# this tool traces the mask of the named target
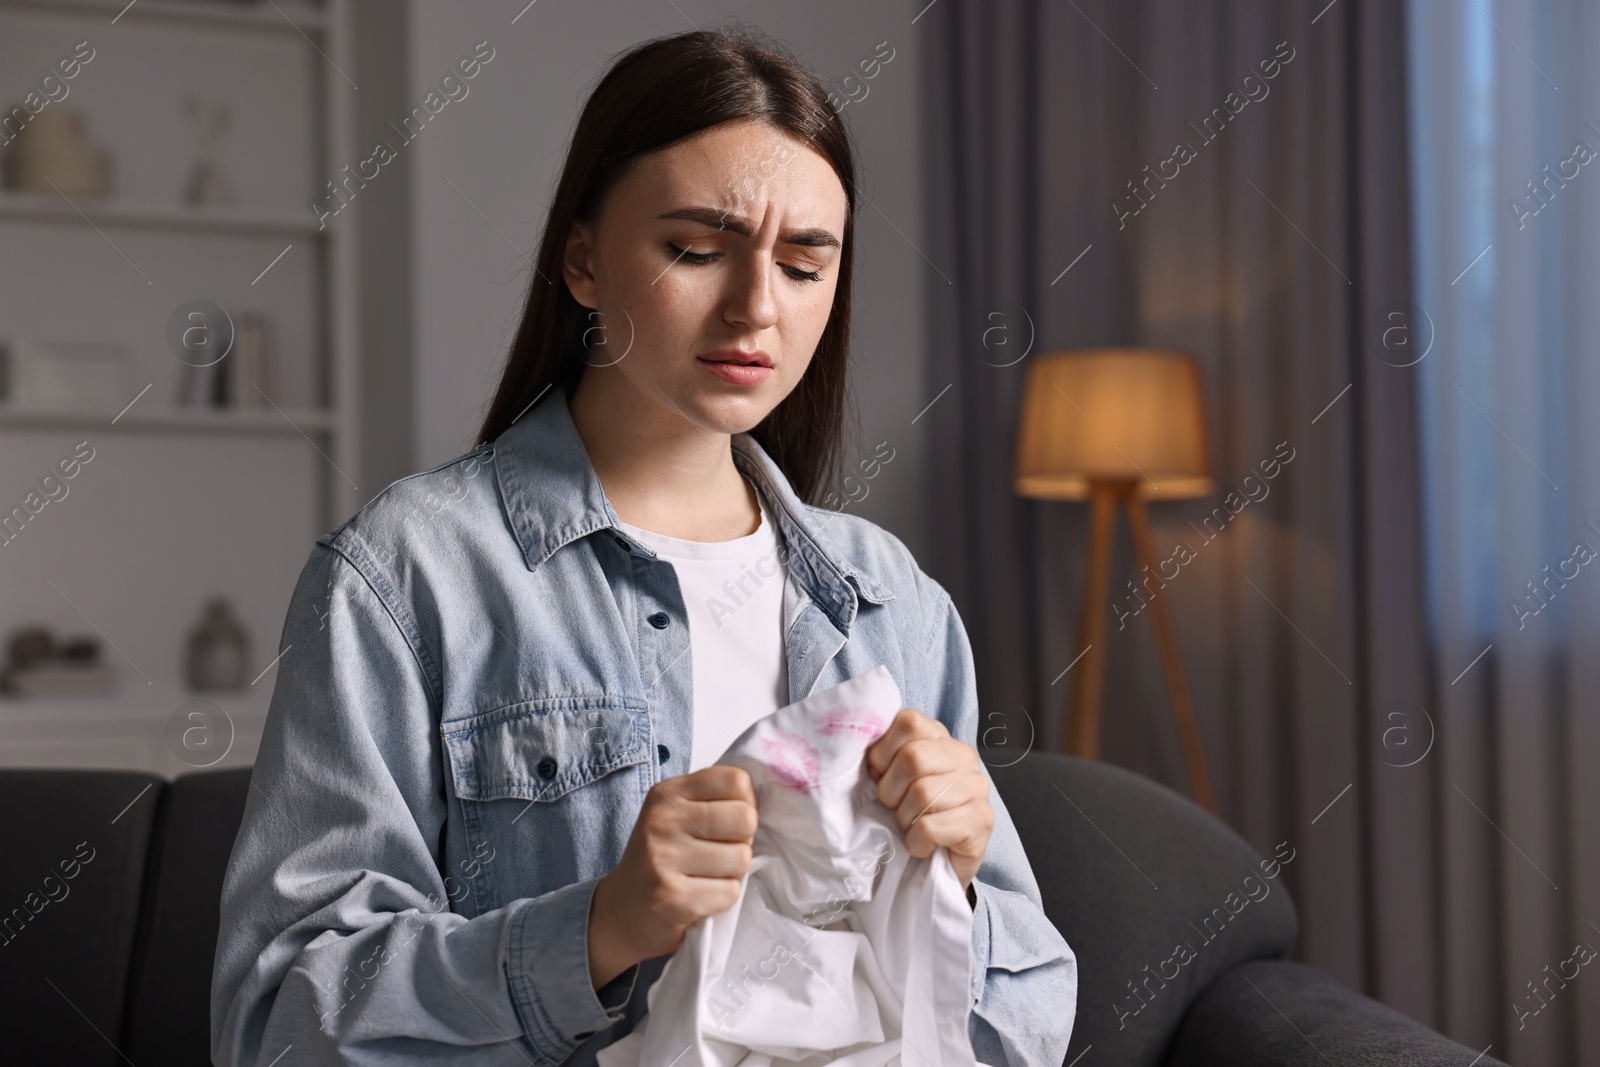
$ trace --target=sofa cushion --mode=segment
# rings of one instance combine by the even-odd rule
[[[22,1024],[5,1026],[4,1059],[16,1063],[69,1063],[86,1067],[124,1063],[119,1050],[129,963],[153,818],[166,786],[163,780],[147,773],[67,770],[7,770],[0,773],[0,812],[4,813],[5,856],[0,865],[0,1001],[6,1018]]]
[[[1191,1007],[1178,1032],[1170,1067],[1326,1067],[1330,1063],[1351,1067],[1403,1064],[1413,1067],[1506,1067],[1501,1060],[1457,1044],[1397,1011],[1357,993],[1315,968],[1290,961],[1257,961],[1236,967],[1213,982]]]
[[[1079,999],[1067,1063],[1092,1044],[1096,1063],[1163,1064],[1174,1034],[1191,1003],[1215,977],[1248,960],[1286,957],[1298,931],[1295,911],[1278,875],[1295,858],[1291,844],[1265,859],[1231,829],[1187,798],[1150,780],[1110,765],[1033,750],[1022,757],[999,748],[981,753],[1031,862],[1046,912],[1076,954],[1079,971]]]
[[[219,923],[221,888],[234,839],[241,822],[250,780],[250,768],[189,773],[171,782],[156,817],[138,941],[133,951],[125,1052],[133,1063],[204,1067],[211,1063],[209,1021],[211,976]]]

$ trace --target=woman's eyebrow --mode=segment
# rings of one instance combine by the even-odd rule
[[[685,207],[659,215],[658,219],[677,219],[698,222],[716,229],[726,229],[741,236],[750,237],[753,228],[749,220],[715,208],[707,207]],[[780,233],[780,241],[784,243],[812,247],[841,247],[840,240],[824,228],[805,228]]]

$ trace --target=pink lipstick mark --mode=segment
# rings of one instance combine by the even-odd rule
[[[809,790],[815,787],[818,781],[820,769],[820,760],[817,752],[807,741],[797,735],[784,732],[777,732],[763,739],[762,750],[764,759],[775,776],[784,784],[796,789]]]
[[[868,738],[875,738],[883,732],[884,724],[877,714],[868,708],[847,706],[835,709],[824,715],[820,728],[821,732],[832,735],[844,733],[853,734]]]

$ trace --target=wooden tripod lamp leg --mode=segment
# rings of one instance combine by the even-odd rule
[[[1107,599],[1109,583],[1111,539],[1118,492],[1116,484],[1094,483],[1091,487],[1091,515],[1082,604],[1078,628],[1078,643],[1072,655],[1084,657],[1074,673],[1062,750],[1067,754],[1087,759],[1098,759],[1100,735],[1100,706],[1103,684],[1105,619],[1108,612]]]
[[[1203,807],[1214,814],[1217,810],[1199,734],[1165,597],[1158,592],[1150,600],[1156,638],[1165,669],[1176,719],[1196,800]],[[1130,530],[1140,562],[1160,577],[1152,547],[1143,500],[1135,493],[1126,498]]]

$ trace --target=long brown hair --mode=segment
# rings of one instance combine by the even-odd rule
[[[758,31],[741,27],[692,31],[645,41],[614,59],[583,107],[547,218],[524,312],[479,435],[480,442],[492,442],[553,384],[571,391],[584,371],[589,310],[574,299],[560,272],[565,245],[574,222],[594,220],[606,193],[637,157],[673,145],[719,123],[741,119],[758,119],[813,146],[829,161],[844,185],[848,206],[832,311],[802,380],[750,433],[778,464],[799,498],[812,503],[832,479],[839,460],[846,385],[856,189],[855,158],[849,135],[819,81],[780,44]]]

